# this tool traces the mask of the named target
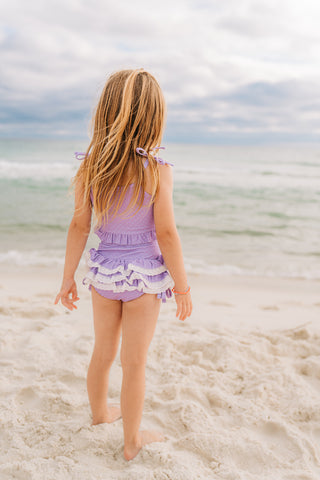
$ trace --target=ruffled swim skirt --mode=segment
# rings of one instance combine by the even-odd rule
[[[89,290],[93,286],[98,293],[108,298],[120,299],[124,301],[128,301],[138,297],[144,293],[155,294],[164,302],[173,295],[171,289],[174,283],[168,271],[156,240],[150,242],[138,245],[117,244],[101,242],[98,249],[92,248],[86,253],[86,258],[89,269],[83,280],[83,284],[89,286]]]

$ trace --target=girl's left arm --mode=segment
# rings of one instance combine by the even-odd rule
[[[92,210],[91,203],[82,208],[83,196],[83,185],[78,181],[75,187],[75,211],[69,227],[67,240],[63,278],[61,288],[55,300],[54,304],[57,304],[61,298],[61,303],[71,311],[78,307],[73,303],[78,300],[77,287],[74,278],[75,273],[78,266],[89,236],[91,227],[91,222]]]

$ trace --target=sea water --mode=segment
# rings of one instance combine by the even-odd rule
[[[176,221],[182,244],[188,271],[222,275],[255,275],[312,278],[320,279],[320,145],[240,146],[191,145],[167,144],[161,156],[174,164],[174,204]],[[69,188],[70,182],[80,164],[72,152],[85,150],[88,144],[83,140],[7,140],[0,140],[0,262],[9,269],[11,263],[23,266],[63,264],[67,231],[73,212],[73,195]],[[97,246],[98,240],[92,230],[86,248]]]

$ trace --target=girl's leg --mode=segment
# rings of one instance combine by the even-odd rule
[[[121,407],[123,423],[124,437],[124,456],[126,460],[130,460],[135,457],[143,445],[155,441],[161,441],[165,438],[158,432],[144,431],[140,432],[139,428],[141,421],[143,409],[145,390],[145,368],[148,349],[154,333],[160,309],[160,304],[161,300],[155,295],[149,294],[145,294],[134,300],[123,303],[122,310],[122,331],[121,362],[123,371],[123,375],[121,395]]]
[[[110,369],[117,353],[121,330],[121,320],[122,308],[121,301],[117,300],[111,300],[103,297],[91,287],[93,310],[95,339],[94,348],[87,375],[87,390],[92,412],[92,426],[101,423],[110,423],[121,417],[120,406],[107,406],[107,400],[109,373]]]

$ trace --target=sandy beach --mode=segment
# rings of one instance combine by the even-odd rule
[[[1,358],[2,376],[1,401],[1,479],[42,480],[91,479],[160,479],[188,480],[203,479],[254,480],[316,480],[320,478],[320,314],[319,281],[252,277],[190,275],[195,313],[184,323],[175,319],[174,301],[169,301],[162,308],[155,335],[150,348],[146,376],[146,395],[142,427],[158,429],[166,433],[167,441],[147,446],[129,464],[123,459],[122,420],[113,423],[91,426],[91,416],[86,389],[86,373],[93,346],[93,326],[89,291],[79,283],[79,309],[71,314],[61,306],[53,306],[53,300],[60,285],[61,268],[38,267],[13,269],[2,266],[0,273]],[[119,354],[111,371],[110,386],[110,401],[119,402],[122,373]]]

